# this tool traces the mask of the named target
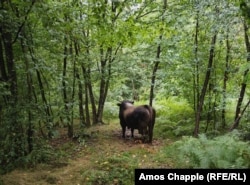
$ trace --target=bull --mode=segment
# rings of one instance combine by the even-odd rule
[[[148,137],[148,142],[152,144],[153,135],[153,131],[155,122],[156,112],[154,108],[152,106],[148,105],[144,105],[134,106],[134,101],[125,100],[120,103],[116,104],[119,106],[119,114],[120,124],[122,128],[122,137],[125,138],[125,136],[126,128],[131,129],[131,137],[134,137],[134,129],[138,129],[139,133],[140,134],[141,134],[143,138],[147,135]]]

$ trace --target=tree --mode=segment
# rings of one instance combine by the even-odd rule
[[[22,98],[18,85],[18,69],[16,60],[18,55],[23,51],[26,51],[24,47],[18,47],[18,43],[20,35],[23,35],[25,26],[29,15],[36,1],[27,2],[23,1],[17,3],[3,0],[0,4],[0,10],[1,14],[0,23],[0,85],[2,89],[0,100],[0,109],[1,139],[1,144],[0,142],[2,156],[0,155],[2,164],[8,167],[9,163],[15,162],[20,157],[33,150],[33,145],[32,140],[33,134],[32,130],[33,126],[31,121],[32,117],[31,112],[28,110],[28,127],[21,118],[25,113],[20,112],[22,105],[21,96]],[[30,95],[32,91],[31,86],[31,78],[27,73],[28,95]],[[21,39],[21,44],[23,44],[25,40]],[[8,155],[3,155],[7,152],[8,150]],[[27,60],[25,65],[28,66]],[[27,144],[28,148],[25,148]]]
[[[230,129],[231,130],[232,130],[238,127],[242,113],[244,113],[244,111],[241,112],[241,109],[243,101],[244,98],[247,85],[247,81],[249,69],[248,67],[244,72],[243,80],[241,85],[241,89],[238,100],[236,107],[235,117],[234,122]],[[248,32],[248,25],[247,27],[246,22],[244,22],[244,33],[245,43],[247,54],[247,62],[250,62],[250,54],[249,56],[250,50],[250,44],[248,35],[247,30]],[[248,106],[248,103],[247,104]]]
[[[215,47],[217,34],[216,32],[215,35],[212,37],[210,50],[209,59],[208,63],[207,70],[204,82],[201,93],[200,94],[199,101],[197,102],[196,117],[196,121],[195,125],[194,134],[196,136],[198,136],[199,130],[199,124],[202,110],[204,102],[205,97],[209,83],[211,72],[212,67],[214,58]]]
[[[161,46],[160,42],[162,41],[162,37],[163,28],[161,28],[162,30],[160,30],[159,43],[157,47],[156,58],[156,60],[153,68],[151,80],[150,94],[149,99],[149,104],[151,107],[153,103],[154,93],[154,88],[156,77],[156,73],[158,69],[158,67],[160,63]],[[164,15],[167,7],[167,0],[163,0],[163,5],[162,16],[162,20],[163,26],[165,21]]]

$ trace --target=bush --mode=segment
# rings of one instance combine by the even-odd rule
[[[170,97],[167,99],[157,100],[155,104],[155,108],[157,109],[157,116],[160,117],[165,117],[170,120],[176,122],[183,120],[189,119],[190,117],[194,117],[194,112],[189,103],[185,99],[177,97],[178,96],[172,96],[174,97]]]
[[[194,124],[194,111],[185,99],[183,99],[176,97],[171,97],[167,99],[157,100],[155,103],[156,114],[157,116],[155,128],[155,134],[163,138],[173,137],[187,135],[192,135]]]
[[[114,101],[113,103],[110,102],[106,102],[105,105],[103,115],[104,119],[108,121],[109,122],[114,119],[118,119],[119,109],[119,108]]]

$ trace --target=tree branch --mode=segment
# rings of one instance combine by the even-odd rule
[[[24,16],[24,21],[23,22],[20,26],[12,43],[12,44],[16,42],[17,39],[19,34],[24,26],[27,20],[29,14],[35,2],[35,0],[32,0],[31,4],[27,12],[26,13],[25,18]]]

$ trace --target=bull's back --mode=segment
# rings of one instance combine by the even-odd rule
[[[137,107],[132,111],[127,112],[128,114],[126,116],[126,120],[128,127],[134,128],[138,128],[142,126],[146,126],[147,125],[150,118],[149,111],[143,107],[139,106],[141,107]]]

